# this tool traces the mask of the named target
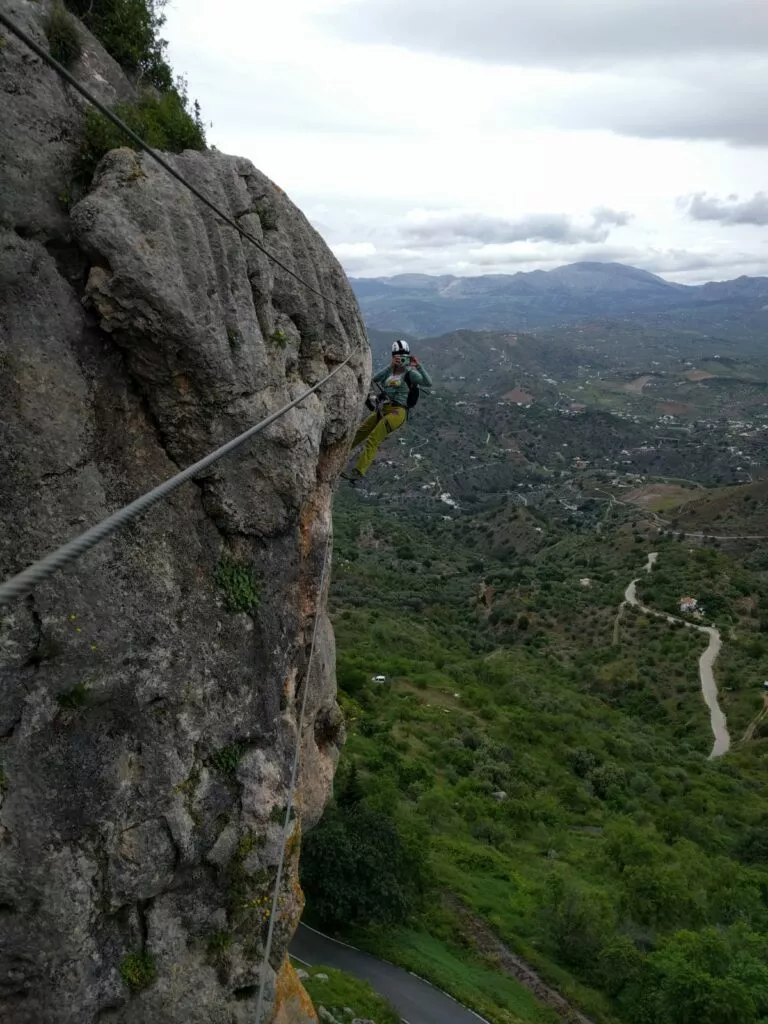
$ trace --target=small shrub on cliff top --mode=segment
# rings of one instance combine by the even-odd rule
[[[113,109],[115,113],[153,149],[177,153],[187,149],[205,150],[205,137],[202,124],[196,122],[187,110],[188,101],[185,95],[173,90],[159,96],[145,92],[136,103],[117,104]],[[94,109],[89,109],[86,115],[80,148],[75,161],[75,175],[82,184],[90,184],[95,168],[104,155],[112,149],[125,146],[136,149],[135,143],[110,121]]]
[[[49,45],[49,49],[51,56],[64,66],[69,67],[79,58],[82,52],[82,44],[75,22],[62,5],[57,3],[45,19],[44,28]]]
[[[222,593],[226,609],[234,614],[254,611],[258,606],[260,602],[259,590],[250,570],[224,554],[219,564],[216,574],[216,581]]]
[[[166,0],[65,0],[69,9],[78,16],[100,41],[109,54],[129,73],[163,91],[173,87],[172,71],[165,58],[167,42],[158,35],[165,21],[162,11]]]
[[[122,961],[119,968],[121,977],[127,986],[133,991],[138,991],[150,985],[157,976],[157,968],[153,955],[148,951],[144,950],[127,955]]]

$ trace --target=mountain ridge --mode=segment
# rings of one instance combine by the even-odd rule
[[[403,274],[391,277],[349,278],[370,327],[397,328],[420,336],[459,329],[494,330],[527,329],[605,316],[642,316],[673,313],[687,320],[716,305],[725,314],[763,314],[768,300],[768,277],[741,276],[733,280],[695,285],[678,284],[627,264],[583,261],[548,270],[463,277],[452,275]]]

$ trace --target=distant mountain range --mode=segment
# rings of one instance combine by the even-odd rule
[[[643,270],[618,263],[578,262],[549,271],[464,277],[405,274],[387,278],[350,279],[369,327],[399,330],[420,337],[460,329],[489,330],[523,330],[606,317],[652,317],[662,313],[681,323],[690,321],[701,326],[709,315],[720,321],[753,314],[768,327],[768,277],[742,277],[729,281],[693,286],[672,283]]]

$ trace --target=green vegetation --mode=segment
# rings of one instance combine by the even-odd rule
[[[137,102],[117,104],[113,109],[115,113],[153,149],[178,153],[186,149],[205,150],[205,139],[202,125],[190,117],[186,95],[174,89],[161,94],[143,93]],[[86,114],[80,149],[75,162],[76,177],[81,184],[88,184],[98,163],[108,151],[121,147],[136,148],[136,144],[108,119],[94,109],[89,109]]]
[[[727,714],[733,736],[739,736],[762,706],[762,681],[768,678],[768,583],[763,572],[734,560],[733,556],[712,548],[691,548],[681,543],[664,545],[662,558],[652,573],[642,578],[638,586],[638,596],[648,605],[681,617],[695,625],[715,624],[720,628],[725,641],[718,659],[715,672],[721,693],[721,705]],[[680,613],[679,604],[681,596],[693,596],[704,610],[702,617]],[[699,644],[703,650],[706,638],[702,637]],[[692,675],[691,686],[697,680]]]
[[[208,762],[215,772],[229,779],[234,779],[236,774],[237,768],[246,748],[244,743],[236,741],[226,745],[211,755]]]
[[[74,710],[81,709],[87,706],[89,702],[89,687],[85,682],[80,682],[70,689],[57,694],[56,699],[59,707],[63,709]]]
[[[136,84],[139,94],[135,102],[117,104],[112,110],[152,148],[178,153],[186,149],[205,150],[205,132],[198,102],[190,106],[185,79],[175,78],[165,56],[167,42],[158,35],[166,19],[162,12],[166,0],[66,0],[67,7],[83,21]],[[89,185],[98,162],[111,149],[123,146],[135,147],[135,143],[109,120],[93,109],[88,109],[79,149],[73,168],[76,183],[82,188]],[[64,64],[72,63],[79,56],[81,45],[75,23],[62,6],[56,4],[46,22],[46,30],[53,55]]]
[[[226,931],[218,931],[209,935],[206,948],[208,957],[215,963],[221,962],[234,941],[232,934]]]
[[[240,837],[238,844],[236,855],[241,864],[252,851],[263,847],[266,841],[263,834],[255,835],[249,832]]]
[[[255,212],[259,218],[263,231],[277,230],[278,226],[278,220],[276,212],[270,207],[261,206],[256,208]]]
[[[321,823],[304,838],[301,865],[302,886],[311,901],[313,913],[321,923],[329,927],[400,923],[412,916],[426,899],[431,882],[424,858],[427,830],[417,828],[405,818],[398,821],[391,809],[365,805],[355,770],[339,790],[335,804],[326,811]]]
[[[170,91],[173,86],[172,71],[165,57],[167,42],[160,37],[159,33],[166,20],[162,12],[166,0],[65,0],[69,9],[83,21],[125,71],[161,91]]]
[[[287,805],[277,805],[272,808],[268,819],[274,823],[282,825],[284,824],[287,810]],[[291,816],[293,819],[293,810]]]
[[[707,637],[627,607],[617,627],[616,614],[628,581],[639,576],[638,593],[653,606],[676,612],[681,594],[700,596],[723,629],[724,646],[715,677],[728,683],[720,697],[737,726],[761,706],[760,672],[768,678],[768,646],[760,626],[768,596],[763,569],[736,555],[642,534],[629,509],[594,506],[602,532],[567,519],[553,503],[522,509],[501,504],[445,521],[402,503],[390,511],[339,491],[335,511],[336,555],[331,603],[338,648],[337,676],[350,734],[338,778],[337,797],[320,826],[306,837],[302,868],[309,913],[327,926],[353,935],[353,941],[424,974],[493,1021],[548,1019],[511,978],[505,977],[471,921],[480,923],[594,1019],[632,1024],[756,1023],[768,1014],[761,966],[768,935],[768,819],[761,736],[721,760],[707,761],[712,739],[696,666]],[[391,850],[399,837],[417,844],[428,879],[414,883],[415,866]],[[659,551],[658,570],[643,573],[648,550]],[[428,894],[422,903],[410,896],[410,886]],[[382,878],[392,898],[377,891]]]
[[[269,337],[270,342],[277,347],[285,349],[287,342],[287,337],[283,329],[277,328]]]
[[[134,992],[148,987],[157,977],[157,968],[153,954],[146,949],[129,954],[123,958],[119,968],[120,974],[125,984]]]
[[[514,1024],[531,1021],[537,1024],[558,1024],[561,1018],[553,1011],[540,1005],[527,989],[515,979],[501,974],[492,962],[485,962],[468,948],[459,948],[454,944],[456,937],[455,925],[452,921],[449,928],[452,936],[444,941],[424,932],[400,928],[375,930],[361,935],[365,945],[379,956],[398,964],[424,977],[465,1005],[470,1006],[487,1019],[500,1024]]]
[[[230,348],[233,352],[237,352],[242,347],[242,336],[240,332],[237,328],[227,327],[226,332],[228,341]]]
[[[348,1020],[349,1016],[344,1012],[347,1007],[353,1010],[355,1018],[376,1020],[376,1024],[400,1024],[400,1017],[390,1003],[376,993],[368,983],[337,970],[321,966],[316,966],[311,969],[309,978],[303,983],[317,1010],[322,1006],[340,1020]],[[316,980],[319,974],[327,976],[327,980]]]
[[[259,588],[250,569],[225,554],[221,559],[216,574],[216,581],[222,593],[225,607],[229,612],[236,614],[253,612],[259,606],[260,600]]]
[[[6,789],[8,785],[8,781],[3,764],[0,762],[0,793]]]
[[[65,67],[69,67],[78,60],[82,52],[82,44],[75,22],[60,3],[55,3],[44,21],[44,28],[48,41],[51,56]]]

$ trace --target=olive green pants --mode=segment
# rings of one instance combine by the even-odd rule
[[[379,445],[387,436],[402,426],[406,419],[407,413],[406,409],[400,406],[388,404],[384,406],[380,417],[378,413],[374,413],[363,421],[358,429],[353,442],[353,448],[365,440],[365,444],[355,465],[355,469],[360,475],[364,476],[375,456]]]

